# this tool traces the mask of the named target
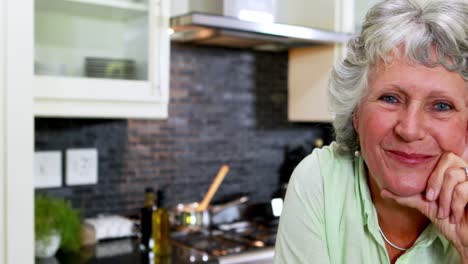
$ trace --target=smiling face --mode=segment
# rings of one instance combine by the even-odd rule
[[[467,140],[467,93],[464,80],[458,73],[450,72],[443,67],[429,68],[399,59],[395,59],[389,64],[381,65],[370,80],[368,90],[355,113],[353,123],[359,137],[362,155],[366,163],[369,172],[371,189],[381,190],[385,188],[397,195],[408,196],[423,192],[430,174],[435,167],[441,155],[445,152],[452,152],[460,156],[463,154]]]

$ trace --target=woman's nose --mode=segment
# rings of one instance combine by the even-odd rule
[[[409,107],[401,112],[399,118],[397,125],[395,127],[395,131],[397,135],[407,142],[415,141],[423,139],[425,137],[426,131],[423,112],[415,107]]]

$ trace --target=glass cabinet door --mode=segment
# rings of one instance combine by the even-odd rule
[[[136,80],[148,80],[148,8],[146,2],[137,0],[90,1],[86,0],[36,0],[35,25],[35,75],[42,75],[84,77]]]
[[[145,118],[167,118],[169,63],[169,0],[35,0],[34,31],[35,46],[34,65],[35,77],[34,84],[36,116],[54,116]]]

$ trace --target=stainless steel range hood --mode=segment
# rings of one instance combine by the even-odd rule
[[[177,42],[188,42],[200,44],[244,48],[251,48],[259,50],[279,51],[295,47],[308,46],[322,44],[342,43],[347,41],[351,35],[346,33],[341,33],[299,26],[273,23],[262,23],[246,21],[232,17],[193,12],[185,15],[178,16],[171,18],[171,28],[175,31],[171,36],[171,40]]]

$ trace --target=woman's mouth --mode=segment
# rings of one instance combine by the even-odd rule
[[[388,153],[390,157],[402,163],[408,164],[411,165],[417,165],[425,163],[432,160],[436,155],[429,154],[415,153],[408,153],[400,151],[392,150],[387,150],[386,152]]]

